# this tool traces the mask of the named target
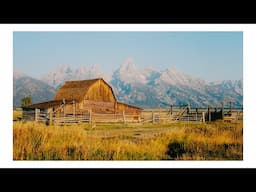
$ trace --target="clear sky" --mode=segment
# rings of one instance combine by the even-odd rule
[[[242,79],[243,71],[243,32],[14,32],[13,40],[14,50],[14,68],[29,75],[39,78],[58,66],[64,64],[77,67],[82,65],[89,66],[95,64],[100,66],[106,71],[111,72],[115,70],[129,58],[132,58],[135,64],[139,69],[148,66],[163,70],[173,65],[176,69],[188,74],[208,81]]]

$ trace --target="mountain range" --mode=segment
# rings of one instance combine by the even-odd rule
[[[50,100],[54,97],[55,93],[55,88],[40,80],[35,79],[24,74],[20,72],[14,71],[13,76],[13,106],[17,107],[21,106],[21,99],[27,96],[31,96],[32,98],[32,102],[35,103]]]
[[[235,107],[243,107],[243,80],[229,80],[214,82],[207,82],[201,79],[193,77],[177,70],[171,66],[167,69],[163,70],[159,70],[148,67],[141,69],[137,68],[133,61],[129,59],[111,74],[105,73],[98,65],[87,66],[83,66],[76,68],[66,65],[61,65],[39,79],[35,79],[14,70],[14,96],[13,98],[14,106],[20,106],[20,101],[24,96],[31,95],[32,97],[33,103],[42,102],[53,99],[54,95],[57,90],[65,81],[72,80],[77,80],[90,79],[102,77],[107,82],[111,85],[118,100],[125,103],[145,108],[160,107],[168,107],[172,105],[176,106],[180,105],[189,104],[193,107],[206,107],[209,105],[216,106],[216,105],[220,106],[223,98],[230,99],[232,100]]]

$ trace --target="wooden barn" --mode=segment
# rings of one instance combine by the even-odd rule
[[[55,117],[80,116],[93,113],[100,114],[124,114],[136,117],[140,116],[142,109],[138,107],[118,102],[110,85],[105,82],[102,78],[97,78],[99,79],[94,79],[78,81],[67,81],[57,92],[54,98],[54,100],[40,103],[33,104],[22,109],[25,111],[24,116],[25,119],[29,119],[29,112],[36,115],[36,109],[40,113],[44,112],[49,115],[50,114]],[[32,119],[37,117],[30,117]]]

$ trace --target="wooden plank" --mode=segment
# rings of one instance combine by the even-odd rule
[[[37,123],[38,119],[39,121],[40,109],[35,109],[35,120]]]

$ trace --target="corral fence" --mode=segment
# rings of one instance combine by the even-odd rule
[[[185,122],[208,122],[220,119],[231,122],[234,121],[243,120],[243,109],[232,109],[232,111],[229,109],[220,110],[216,108],[215,109],[207,108],[199,108],[191,109],[186,106],[185,107],[173,108],[171,110],[166,108],[152,109],[145,109],[139,114],[129,114],[124,112],[116,114],[110,113],[96,113],[91,111],[85,112],[82,114],[65,114],[65,116],[57,116],[52,112],[47,112],[39,109],[29,110],[23,111],[23,119],[26,120],[41,122],[48,124],[60,125],[65,124],[80,123],[103,124],[107,124],[122,123],[126,124],[135,123],[162,123]]]
[[[96,113],[91,111],[85,112],[82,113],[84,114],[66,114],[61,116],[57,116],[53,113],[38,109],[34,109],[36,110],[29,110],[23,111],[23,120],[33,121],[40,122],[48,124],[60,125],[64,124],[81,123],[95,123],[99,124],[110,123],[141,123],[141,115],[139,114],[126,114],[124,110],[122,113],[115,113],[117,114],[109,113],[110,114],[104,113]]]

